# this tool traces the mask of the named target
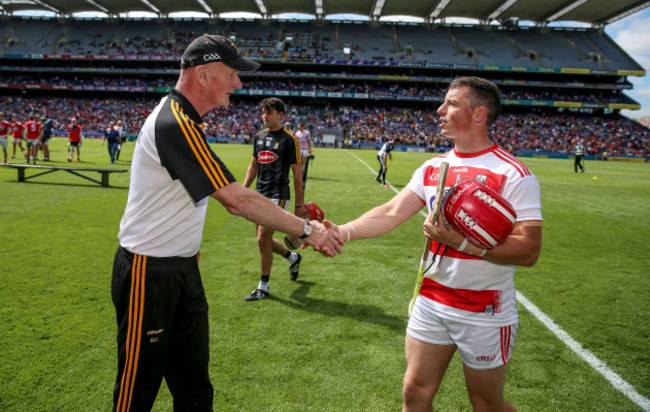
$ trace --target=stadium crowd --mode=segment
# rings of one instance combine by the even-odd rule
[[[388,83],[349,81],[334,80],[330,81],[308,82],[298,81],[286,79],[256,80],[246,81],[247,89],[315,92],[346,93],[364,93],[376,96],[394,96],[402,98],[438,98],[442,100],[446,92],[446,86],[438,86],[434,84]],[[0,85],[8,85],[2,87],[13,87],[13,85],[65,86],[69,88],[76,86],[93,86],[99,88],[120,87],[127,88],[131,87],[170,88],[174,87],[174,78],[161,76],[153,77],[123,76],[106,77],[91,75],[82,75],[76,73],[68,75],[59,74],[45,77],[26,74],[10,76],[0,76]],[[575,90],[574,92],[510,88],[503,88],[501,91],[504,99],[523,100],[552,101],[586,102],[593,103],[631,103],[625,95],[613,91]]]
[[[540,111],[533,113],[514,113],[505,111],[491,129],[492,136],[503,147],[513,151],[525,150],[569,153],[577,141],[583,142],[587,154],[597,155],[606,152],[610,155],[650,156],[650,142],[649,129],[639,123],[619,115],[599,116],[544,112]],[[322,106],[292,105],[286,119],[292,126],[301,121],[308,125],[314,137],[319,138],[326,130],[339,130],[346,147],[367,143],[381,143],[391,136],[398,144],[423,146],[441,151],[450,147],[451,142],[438,136],[438,118],[435,105],[428,108],[387,107],[382,105],[336,106],[330,104]],[[113,98],[61,98],[6,96],[0,98],[0,109],[9,119],[15,115],[19,122],[24,122],[30,114],[53,119],[59,125],[66,125],[74,116],[85,131],[100,133],[110,121],[123,120],[126,133],[137,134],[143,121],[157,102],[156,98],[117,99]],[[263,127],[256,101],[238,99],[230,107],[213,111],[204,116],[206,136],[248,140]]]

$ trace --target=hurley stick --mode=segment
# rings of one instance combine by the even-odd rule
[[[445,185],[449,164],[443,161],[440,165],[438,184],[433,207],[430,213],[431,221],[435,223],[437,220],[440,213],[444,192]],[[426,268],[426,264],[431,245],[431,238],[426,238],[425,246],[421,260],[418,276],[417,276],[414,294],[409,306],[409,315],[411,314],[415,301],[420,292]],[[433,257],[435,260],[436,256]]]

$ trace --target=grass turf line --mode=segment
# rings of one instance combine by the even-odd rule
[[[210,308],[211,375],[215,388],[215,411],[336,411],[397,411],[401,404],[401,381],[405,366],[403,347],[407,308],[421,252],[423,218],[418,215],[383,238],[351,242],[340,256],[331,260],[305,250],[299,282],[290,282],[287,261],[276,257],[271,280],[271,299],[251,304],[242,301],[259,280],[259,260],[252,222],[229,216],[216,201],[208,209],[200,264]],[[103,188],[74,176],[56,173],[18,184],[15,169],[0,168],[0,238],[4,247],[0,267],[0,316],[4,330],[0,337],[0,410],[110,410],[116,368],[114,311],[110,298],[110,275],[119,222],[127,200],[128,174],[111,175],[112,188]],[[587,162],[587,173],[574,175],[571,160],[522,159],[541,180],[544,221],[543,253],[535,267],[518,269],[516,287],[577,340],[644,395],[649,397],[648,322],[647,292],[650,288],[647,272],[650,190],[648,165],[613,162]],[[547,411],[568,410],[640,410],[520,307],[520,328],[506,386],[506,398],[521,410]],[[391,198],[394,192],[377,184],[368,169],[352,157],[332,149],[317,149],[315,161],[310,166],[306,200],[316,201],[333,221],[342,223]],[[459,357],[454,357],[435,403],[438,411],[469,411]],[[407,184],[413,172],[430,154],[396,152],[386,177],[399,190]],[[109,165],[106,148],[89,139],[83,144],[81,166],[127,168],[134,144],[126,144],[120,163]],[[212,145],[241,182],[252,153],[251,146]],[[68,165],[64,139],[53,139],[52,148],[53,164]],[[154,410],[171,410],[171,398],[164,384]],[[375,151],[354,151],[371,166],[377,166]]]

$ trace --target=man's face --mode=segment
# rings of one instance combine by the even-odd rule
[[[467,87],[460,87],[448,91],[444,102],[437,111],[440,117],[440,134],[449,138],[455,138],[467,134],[471,129],[473,123],[472,118],[475,110],[471,108],[471,103],[467,95],[470,89]]]
[[[280,130],[282,126],[283,113],[278,113],[276,109],[272,108],[268,110],[264,108],[262,110],[262,119],[265,126],[269,128],[269,130],[273,131]]]
[[[208,92],[210,96],[210,101],[214,107],[224,107],[229,106],[229,99],[234,90],[242,88],[242,84],[237,73],[237,71],[224,64],[219,62],[220,63],[211,63],[206,65],[206,69],[208,70],[209,80]]]

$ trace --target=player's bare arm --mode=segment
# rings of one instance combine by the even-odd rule
[[[253,156],[251,162],[248,167],[247,170],[243,185],[245,186],[243,187],[249,188],[254,180],[256,178],[259,166],[257,159]]]
[[[483,254],[484,249],[467,242],[464,252],[470,254],[479,256],[483,253],[482,258],[494,263],[523,266],[530,266],[534,265],[538,258],[541,250],[542,232],[542,221],[522,221],[516,223],[511,234],[506,239],[503,243],[488,250]],[[424,233],[427,237],[455,248],[459,248],[465,238],[457,231],[444,226],[442,214],[435,225],[428,218],[424,224]]]
[[[401,191],[389,201],[382,205],[376,207],[367,212],[360,217],[337,228],[341,233],[345,241],[356,239],[372,238],[389,232],[397,227],[420,211],[424,205],[420,198],[410,190],[406,189]],[[348,240],[348,232],[350,235]]]
[[[303,181],[303,168],[302,163],[291,164],[292,175],[293,173],[294,195],[294,201],[296,205],[301,205],[300,207],[295,209],[295,215],[305,218],[309,217],[309,212],[302,206],[304,202]]]
[[[264,196],[237,183],[233,183],[214,192],[211,196],[217,200],[233,215],[243,217],[257,224],[265,226],[278,231],[296,236],[302,236],[305,220],[285,211]],[[311,246],[317,251],[326,256],[332,257],[341,253],[342,240],[340,241],[341,236],[330,232],[322,223],[311,221],[312,233],[302,241]]]

